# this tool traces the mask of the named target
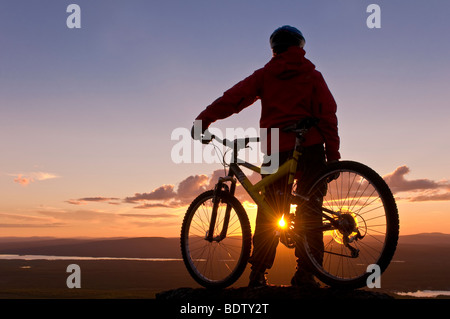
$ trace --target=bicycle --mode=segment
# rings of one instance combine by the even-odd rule
[[[265,210],[272,210],[264,195],[264,190],[279,179],[288,177],[288,187],[290,191],[284,197],[290,207],[283,206],[285,210],[277,213],[281,216],[277,226],[274,222],[274,230],[279,234],[280,242],[289,248],[300,247],[305,259],[317,278],[325,284],[333,287],[354,289],[366,286],[369,273],[367,269],[368,265],[377,264],[380,268],[381,273],[386,270],[395,252],[399,234],[399,218],[395,200],[387,184],[375,171],[363,164],[352,161],[340,161],[330,164],[321,172],[302,190],[297,189],[295,177],[298,159],[302,156],[302,144],[309,129],[317,124],[317,119],[309,118],[283,129],[296,133],[296,142],[291,158],[278,168],[276,173],[269,175],[257,182],[251,183],[240,165],[260,174],[262,168],[238,159],[238,152],[248,147],[251,142],[259,142],[259,138],[242,138],[231,141],[212,136],[219,144],[233,147],[227,175],[219,179],[213,190],[206,191],[193,200],[186,212],[182,225],[180,242],[183,260],[188,271],[195,281],[206,288],[224,288],[233,284],[242,274],[246,267],[250,255],[252,236],[248,216],[243,206],[235,196],[237,180],[259,207]],[[322,222],[318,225],[294,225],[297,219],[291,208],[296,206],[313,208],[315,214],[322,216]],[[318,246],[313,240],[319,233],[324,243]],[[321,209],[317,209],[317,198],[322,198]]]

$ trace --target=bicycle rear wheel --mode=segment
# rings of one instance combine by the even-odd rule
[[[234,283],[241,275],[245,269],[251,251],[251,230],[247,214],[238,200],[229,193],[222,191],[215,197],[213,189],[201,194],[192,202],[185,215],[182,226],[180,242],[183,260],[191,276],[201,285],[208,288],[224,288]],[[208,240],[208,236],[213,210],[214,200],[219,200],[213,235]],[[226,229],[224,233],[224,224]]]
[[[307,225],[303,225],[305,230],[303,242],[305,251],[310,265],[319,279],[330,286],[345,288],[360,288],[366,286],[368,277],[372,272],[367,270],[369,265],[376,264],[382,273],[388,266],[396,249],[399,232],[399,221],[398,212],[394,197],[386,183],[375,171],[360,163],[349,161],[342,161],[328,166],[325,171],[318,176],[309,191],[310,201],[302,208],[311,214],[311,204],[321,202],[323,214],[320,226],[309,230]],[[319,213],[315,207],[315,214]]]

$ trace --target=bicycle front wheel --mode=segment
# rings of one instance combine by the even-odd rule
[[[229,193],[222,191],[217,195],[212,190],[201,194],[192,202],[185,215],[182,226],[180,242],[183,260],[191,276],[201,285],[208,288],[224,288],[234,283],[241,275],[245,269],[251,251],[251,230],[247,214],[238,200]],[[210,226],[213,216],[214,201],[217,201],[217,213],[214,223],[213,235],[209,236]]]
[[[304,246],[308,259],[318,278],[323,282],[331,286],[345,288],[360,288],[366,286],[368,277],[372,273],[370,265],[377,265],[381,273],[387,268],[395,252],[399,234],[399,221],[398,212],[394,197],[384,180],[372,169],[360,163],[349,161],[342,161],[328,166],[324,172],[319,175],[315,182],[310,188],[309,195],[310,199],[303,210],[310,214],[320,214],[320,205],[322,205],[321,222],[313,228],[308,231],[308,225],[303,225],[305,230]]]

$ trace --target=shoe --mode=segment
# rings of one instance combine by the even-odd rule
[[[249,281],[248,287],[251,288],[257,288],[264,287],[268,286],[266,275],[266,273],[267,272],[263,271],[252,270],[249,277],[250,280]]]
[[[305,271],[301,271],[297,270],[291,280],[291,285],[295,287],[301,287],[316,288],[320,288],[320,284],[316,281],[315,280],[313,274]]]

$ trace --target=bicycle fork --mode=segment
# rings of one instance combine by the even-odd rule
[[[210,222],[209,229],[206,234],[205,239],[210,242],[214,241],[219,242],[226,238],[230,218],[232,206],[228,202],[227,204],[223,221],[222,229],[218,235],[214,237],[214,231],[216,227],[218,211],[218,209],[220,202],[220,193],[224,191],[228,192],[233,196],[235,191],[236,185],[236,180],[230,176],[220,177],[218,182],[215,187],[212,201],[213,205]],[[231,187],[229,188],[226,182],[231,182]]]

